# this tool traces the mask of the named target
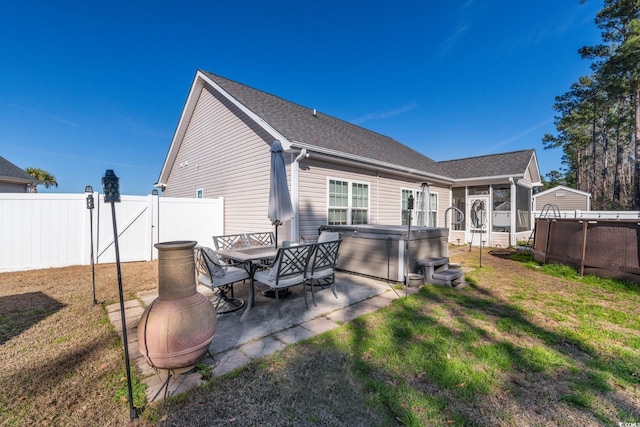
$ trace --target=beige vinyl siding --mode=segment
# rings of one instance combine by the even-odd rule
[[[196,189],[203,189],[204,198],[224,197],[224,234],[232,234],[246,232],[273,231],[273,227],[267,216],[269,192],[270,157],[269,149],[272,139],[261,127],[246,125],[251,122],[236,106],[206,86],[201,93],[186,132],[167,182],[167,188],[162,194],[169,197],[195,197]],[[278,229],[279,240],[287,239],[289,227],[287,223]]]
[[[509,240],[510,236],[509,233],[492,233],[491,237],[492,241],[491,247],[495,247],[506,248],[510,246],[510,244]]]
[[[0,193],[26,193],[27,191],[27,186],[24,184],[18,184],[4,183],[0,182]]]
[[[300,185],[299,207],[300,217],[300,235],[305,237],[309,243],[316,241],[319,227],[327,224],[327,189],[329,179],[339,179],[360,182],[369,184],[369,224],[375,224],[394,225],[401,224],[401,189],[408,189],[421,190],[419,183],[384,173],[379,173],[351,166],[333,164],[326,161],[313,159],[313,154],[300,163],[299,181]],[[448,188],[432,187],[431,192],[438,192],[438,226],[444,226],[444,211],[450,203],[450,192]]]
[[[563,189],[557,189],[555,191],[536,197],[536,209],[541,210],[545,204],[556,204],[560,210],[587,210],[588,208],[587,203],[588,197],[584,195]]]

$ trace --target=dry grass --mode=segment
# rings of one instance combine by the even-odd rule
[[[81,266],[0,274],[0,358],[2,365],[0,372],[0,425],[32,426],[37,425],[83,426],[88,425],[127,425],[130,418],[125,405],[115,399],[116,390],[121,387],[124,374],[121,342],[108,321],[103,305],[118,302],[117,275],[115,265],[96,265],[96,294],[99,305],[93,306],[91,267]],[[152,289],[157,286],[157,262],[122,264],[123,287],[127,299],[133,298],[136,292],[143,289]]]
[[[350,425],[420,425],[420,420],[430,420],[429,425],[554,425],[563,424],[602,425],[615,420],[640,422],[640,370],[626,374],[625,355],[640,361],[640,330],[633,322],[640,318],[639,291],[624,295],[606,289],[588,288],[575,281],[551,277],[516,262],[484,254],[480,270],[478,252],[452,249],[452,260],[477,269],[469,275],[475,283],[461,292],[428,286],[414,299],[396,301],[393,306],[337,330],[286,349],[221,378],[212,378],[206,386],[163,405],[147,408],[140,423],[179,426],[204,425]],[[0,376],[0,425],[128,425],[128,405],[113,398],[117,390],[123,387],[122,347],[101,306],[92,306],[90,266],[0,274],[0,358],[4,363]],[[447,345],[468,342],[468,348],[461,349],[479,375],[492,374],[492,385],[477,384],[480,391],[471,393],[472,378],[450,387],[422,371],[415,373],[371,344],[392,325],[396,334],[411,326],[403,316],[429,322],[454,337]],[[156,262],[123,264],[123,282],[128,300],[141,290],[157,287]],[[118,302],[115,265],[100,265],[96,271],[98,301],[108,304]],[[473,355],[477,348],[496,348],[514,349],[503,370],[492,368],[493,360],[484,365]],[[433,336],[415,334],[400,342],[407,353],[432,345]],[[523,356],[555,357],[547,368]],[[582,305],[593,307],[596,303],[604,311],[601,318],[595,309],[583,313]],[[541,354],[527,353],[528,349],[545,349]],[[591,327],[595,329],[593,342],[587,339]],[[604,328],[612,338],[600,339]],[[622,316],[623,321],[605,316]],[[427,403],[416,396],[428,396]]]

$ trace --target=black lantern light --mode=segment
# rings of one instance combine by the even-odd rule
[[[128,347],[128,343],[124,302],[119,252],[118,237],[115,209],[115,204],[120,202],[120,196],[119,179],[115,174],[113,170],[106,170],[104,177],[102,179],[105,203],[111,203],[114,238],[114,244],[116,259],[117,273],[121,316],[124,353],[126,369],[126,373],[128,389],[128,396],[131,420],[137,418],[137,412],[133,404],[133,397]]]
[[[87,208],[90,213],[90,259],[92,271],[92,280],[93,300],[93,304],[96,305],[97,304],[95,284],[94,252],[93,233],[93,214],[94,204],[93,189],[91,185],[87,185],[85,188],[85,193],[87,193],[86,202]]]

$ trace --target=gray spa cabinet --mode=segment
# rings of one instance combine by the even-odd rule
[[[343,241],[340,247],[337,268],[346,271],[376,277],[393,281],[404,282],[406,248],[408,227],[399,225],[369,225],[347,226],[327,226],[319,227],[319,232],[327,230],[339,232]],[[448,228],[436,227],[412,226],[409,244],[409,273],[419,272],[420,268],[416,264],[417,260],[434,257],[448,257]]]

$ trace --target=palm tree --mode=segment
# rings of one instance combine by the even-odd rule
[[[24,169],[28,174],[44,184],[45,188],[52,186],[59,187],[55,177],[48,172],[40,168],[28,167]],[[31,193],[37,193],[37,184],[31,187]]]

